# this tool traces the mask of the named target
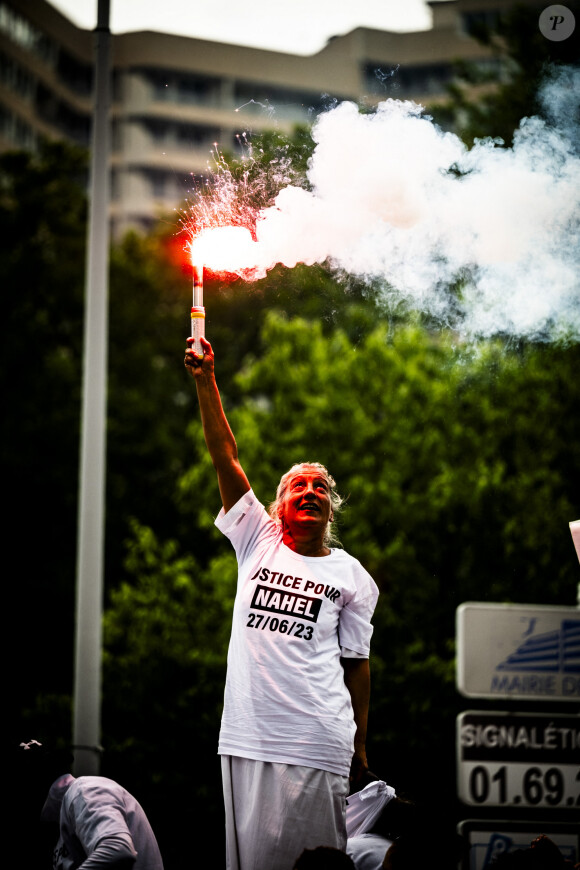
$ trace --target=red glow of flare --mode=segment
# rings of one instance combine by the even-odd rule
[[[186,242],[180,237],[175,237],[165,240],[164,247],[169,262],[183,274],[193,280],[193,267],[191,247],[191,241]],[[233,271],[204,263],[204,283],[215,281],[228,284],[237,281],[246,276],[250,277],[249,270],[233,269]]]
[[[223,284],[231,284],[241,279],[240,276],[237,272],[230,272],[222,270],[215,270],[205,267],[204,270],[204,282],[209,282],[214,281]]]
[[[188,248],[178,236],[164,241],[164,247],[168,260],[184,274],[191,277],[193,274],[193,269],[190,252]]]
[[[184,243],[183,239],[179,237],[174,237],[164,242],[164,249],[170,263],[189,279],[193,279],[193,267],[191,253],[190,242]],[[222,283],[232,283],[240,279],[240,275],[236,272],[230,272],[211,268],[206,264],[204,264],[204,283],[215,281]]]

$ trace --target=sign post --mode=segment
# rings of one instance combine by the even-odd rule
[[[459,693],[468,698],[492,700],[507,705],[502,711],[470,710],[457,716],[457,790],[460,801],[484,818],[471,818],[459,823],[458,828],[468,846],[464,860],[464,870],[488,870],[498,855],[518,849],[528,849],[533,839],[541,834],[547,835],[574,866],[580,859],[580,750],[580,609],[572,607],[467,602],[456,608],[457,669],[456,686]],[[514,702],[525,702],[527,711],[536,708],[536,712],[513,712]],[[500,820],[488,818],[494,807],[499,809]]]
[[[484,807],[563,808],[580,810],[580,718],[575,716],[553,716],[549,714],[525,714],[498,712],[467,711],[457,716],[458,796],[467,805]]]
[[[496,604],[469,602],[459,606],[456,613],[457,663],[457,690],[466,697],[511,700],[580,702],[580,610],[576,608],[534,605]]]
[[[469,870],[485,870],[494,866],[494,862],[498,857],[511,851],[528,849],[533,839],[542,835],[548,836],[558,847],[563,857],[573,866],[578,862],[580,835],[577,824],[570,824],[547,821],[537,822],[520,822],[516,824],[505,819],[495,820],[467,819],[458,825],[458,832],[464,837],[468,847],[469,857]]]

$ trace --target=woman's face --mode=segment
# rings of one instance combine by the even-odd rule
[[[325,476],[317,470],[311,470],[307,468],[295,473],[288,482],[281,507],[281,518],[290,528],[297,526],[303,529],[311,528],[313,532],[320,530],[324,533],[329,521],[332,517],[332,508],[330,496],[330,486]]]

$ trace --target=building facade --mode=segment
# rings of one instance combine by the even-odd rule
[[[287,133],[298,123],[310,123],[320,111],[337,100],[351,100],[368,108],[389,97],[431,104],[446,96],[445,86],[452,80],[454,60],[461,59],[488,65],[495,62],[489,51],[471,36],[473,23],[490,22],[511,3],[506,0],[432,0],[432,29],[401,34],[361,28],[331,39],[322,50],[308,57],[153,32],[133,32],[112,36],[112,177],[111,216],[113,233],[118,236],[131,227],[149,229],[157,219],[183,203],[194,176],[206,174],[216,145],[224,153],[235,152],[246,135],[274,128]],[[35,149],[42,137],[61,138],[89,147],[92,101],[93,34],[74,25],[45,0],[0,0],[0,151],[15,148]]]

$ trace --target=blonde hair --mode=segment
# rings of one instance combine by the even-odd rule
[[[293,477],[305,471],[312,470],[321,474],[328,484],[331,504],[331,515],[324,534],[323,543],[327,546],[339,546],[340,542],[335,529],[335,522],[344,500],[336,490],[336,482],[325,466],[317,462],[303,462],[295,464],[282,476],[278,485],[275,499],[268,507],[269,516],[277,523],[281,525],[282,507],[289,484]]]

